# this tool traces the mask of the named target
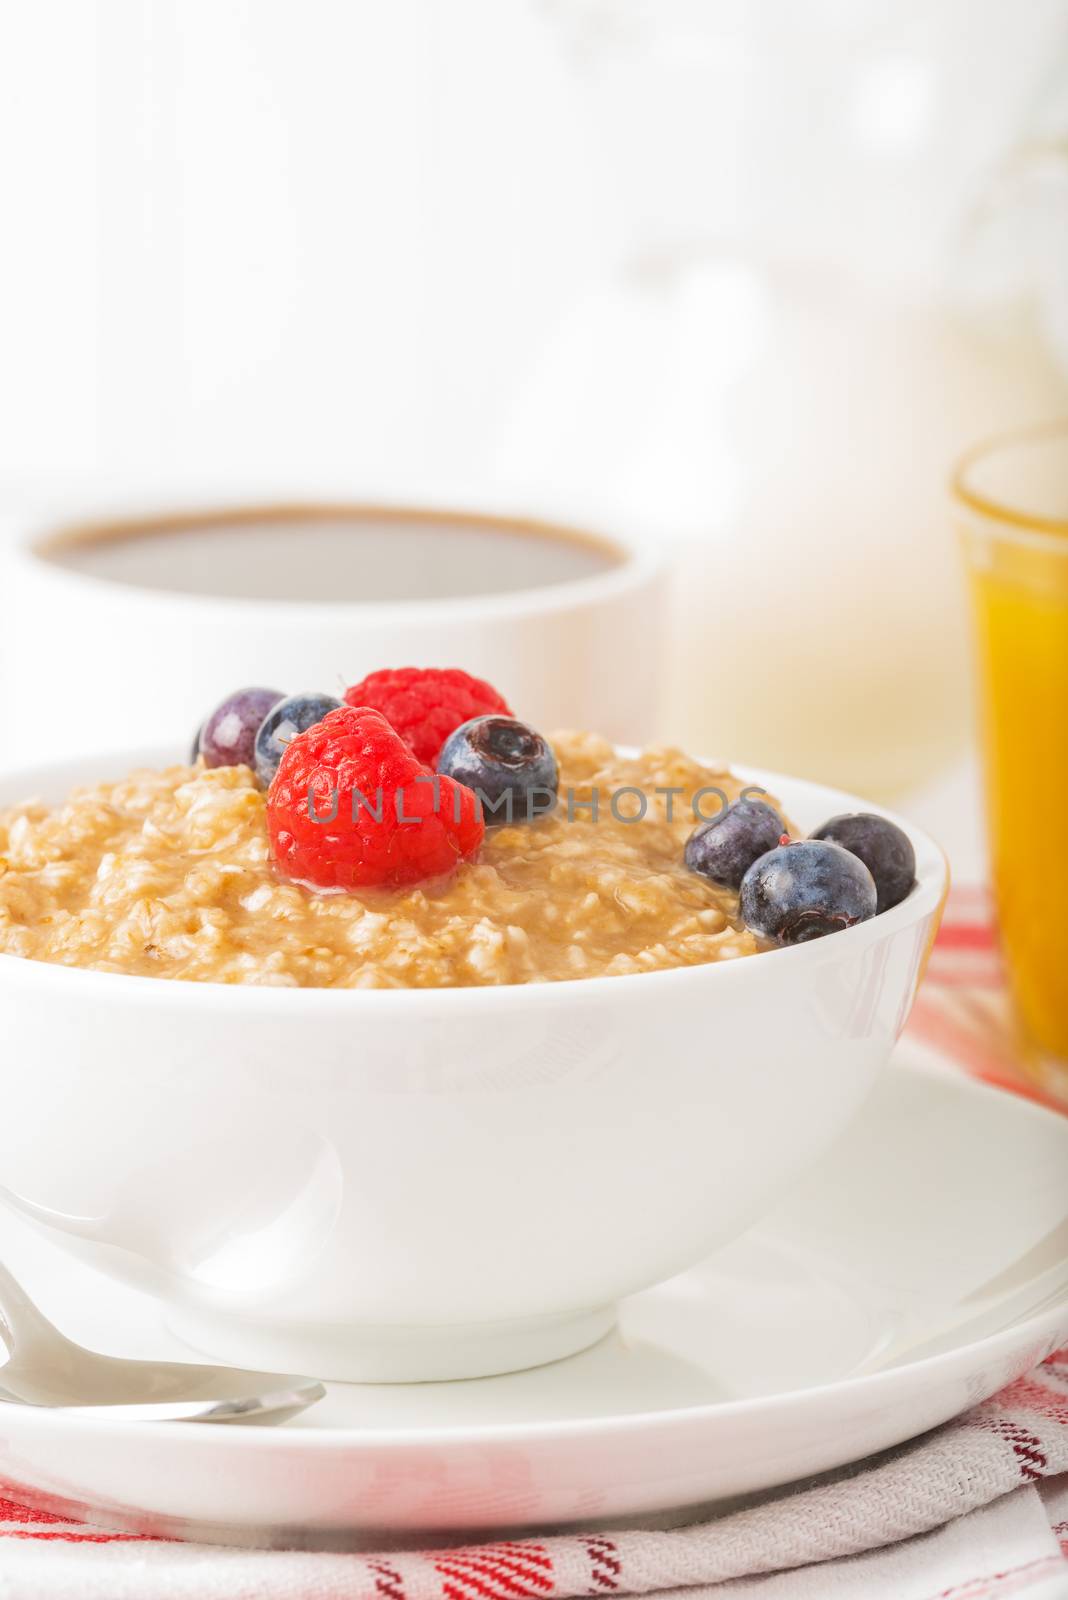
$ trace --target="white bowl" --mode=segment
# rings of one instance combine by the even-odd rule
[[[555,1359],[594,1343],[611,1325],[619,1298],[679,1272],[752,1223],[843,1130],[873,1085],[907,1017],[944,902],[948,873],[939,848],[901,819],[916,848],[918,884],[905,902],[863,925],[798,947],[723,963],[631,976],[488,988],[362,991],[247,988],[104,974],[0,955],[0,999],[6,1034],[0,1138],[0,1195],[79,1257],[162,1298],[175,1329],[218,1358],[348,1379],[403,1380],[485,1375]],[[810,783],[749,771],[804,829],[863,802]],[[98,759],[4,778],[0,805],[34,794],[59,800],[73,784],[108,776]],[[113,775],[162,758],[156,753],[115,760]]]

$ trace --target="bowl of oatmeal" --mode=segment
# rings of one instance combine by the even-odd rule
[[[697,822],[756,795],[798,836],[863,808],[853,797],[787,777],[727,770],[666,747],[621,751],[591,733],[561,733],[547,740],[559,774],[559,804],[531,820],[498,821],[448,875],[355,890],[312,885],[281,873],[264,790],[249,765],[194,766],[165,751],[54,765],[0,783],[0,996],[8,1039],[0,1145],[0,1197],[24,1219],[103,1271],[153,1292],[177,1331],[218,1358],[367,1381],[467,1377],[533,1365],[578,1351],[609,1331],[619,1298],[681,1271],[758,1218],[847,1126],[877,1077],[907,1016],[946,894],[945,858],[929,838],[896,818],[914,853],[914,884],[898,903],[832,934],[783,947],[746,924],[740,894],[687,865]]]

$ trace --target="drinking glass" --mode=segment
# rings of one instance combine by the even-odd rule
[[[975,448],[960,464],[953,482],[955,509],[964,543],[974,618],[992,874],[1002,944],[1026,1058],[1032,1074],[1050,1090],[1068,1098],[1068,828],[1065,823],[1068,788],[1068,421],[1005,436]]]

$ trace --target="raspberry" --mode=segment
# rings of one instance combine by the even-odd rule
[[[284,875],[323,888],[399,887],[449,872],[460,860],[474,857],[483,839],[484,826],[475,792],[446,777],[436,777],[416,757],[379,711],[342,706],[296,737],[287,746],[267,796],[267,824],[273,858]]]
[[[455,729],[472,718],[491,713],[513,714],[504,699],[487,683],[459,669],[403,668],[378,670],[345,691],[344,700],[349,706],[369,706],[382,713],[411,748],[420,760],[433,769],[444,742]]]

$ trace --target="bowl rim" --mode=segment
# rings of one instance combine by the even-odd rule
[[[0,990],[12,983],[103,989],[119,1002],[208,1008],[248,1008],[260,1012],[346,1014],[357,1008],[368,1014],[387,1014],[398,1009],[453,1015],[518,1005],[565,1006],[584,995],[591,1004],[612,996],[621,1001],[633,994],[636,983],[651,1002],[659,992],[667,1001],[686,985],[764,981],[775,971],[795,974],[842,960],[930,917],[928,954],[950,886],[949,864],[943,848],[919,827],[887,808],[829,786],[740,763],[729,768],[731,773],[783,799],[785,810],[794,813],[791,793],[826,799],[828,818],[845,811],[868,811],[893,821],[907,834],[917,854],[917,879],[912,892],[895,907],[834,935],[785,949],[762,951],[758,960],[740,958],[629,974],[522,983],[369,989],[298,987],[196,981],[94,970],[0,952]],[[91,781],[91,771],[99,762],[101,776],[121,763],[120,772],[175,764],[174,749],[120,750],[0,774],[0,805],[18,803],[8,798],[14,787],[25,784],[24,795]],[[622,755],[636,747],[618,745]]]

